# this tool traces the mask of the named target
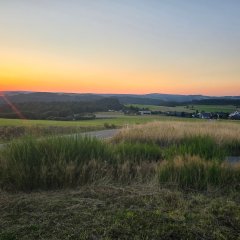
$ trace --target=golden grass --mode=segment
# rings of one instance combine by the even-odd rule
[[[128,140],[133,141],[138,141],[149,142],[149,141],[167,144],[170,143],[175,143],[187,137],[200,136],[208,136],[214,139],[217,143],[221,144],[223,142],[240,141],[240,125],[236,123],[232,122],[205,121],[203,122],[185,122],[179,121],[163,122],[157,121],[141,125],[136,125],[130,128],[126,128],[120,131],[113,139],[114,142],[119,142]]]
[[[100,182],[128,184],[134,182],[153,182],[157,177],[160,183],[172,182],[184,188],[205,190],[210,186],[235,188],[240,181],[240,166],[232,166],[222,165],[226,156],[240,156],[240,124],[214,121],[188,122],[172,121],[174,122],[156,122],[139,125],[123,130],[109,142],[88,138],[82,138],[78,136],[71,138],[56,137],[39,140],[29,138],[14,142],[0,152],[0,186],[4,189],[12,188],[19,190],[50,189],[72,187]]]

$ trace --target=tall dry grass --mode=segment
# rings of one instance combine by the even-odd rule
[[[77,136],[73,137],[54,137],[38,140],[31,138],[26,138],[20,141],[13,142],[0,151],[0,187],[4,189],[30,190],[39,189],[51,189],[69,187],[74,187],[87,184],[102,182],[108,182],[129,183],[134,181],[143,182],[155,177],[153,173],[157,162],[161,157],[161,151],[155,146],[144,144],[123,144],[113,145],[93,138]]]
[[[226,155],[240,154],[239,125],[233,123],[209,122],[196,123],[188,122],[155,122],[123,130],[110,142],[102,141],[92,138],[86,138],[78,136],[72,137],[54,137],[38,140],[30,138],[13,142],[0,151],[0,187],[6,189],[27,190],[64,188],[102,182],[106,183],[129,184],[135,182],[139,183],[156,181],[162,184],[170,183],[180,187],[201,190],[206,190],[210,187],[238,189],[240,180],[240,168],[236,166],[229,166],[221,163]]]
[[[163,148],[165,153],[164,158],[171,158],[174,156],[187,154],[194,155],[198,155],[203,158],[208,159],[218,159],[222,160],[227,156],[240,156],[240,126],[238,123],[230,122],[209,121],[199,122],[187,122],[174,121],[170,122],[154,122],[143,125],[137,125],[131,128],[124,129],[115,136],[112,141],[116,143],[123,142],[138,142],[142,143],[155,144]]]
[[[164,122],[157,121],[141,125],[136,125],[130,128],[126,128],[121,131],[115,136],[113,140],[114,142],[127,141],[153,142],[154,142],[164,146],[171,144],[180,142],[181,140],[189,137],[200,136],[208,136],[212,138],[215,142],[219,144],[236,141],[240,141],[240,126],[238,123],[230,122],[207,121],[201,122],[182,122],[178,121]]]

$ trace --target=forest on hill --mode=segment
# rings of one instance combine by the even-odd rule
[[[97,101],[71,102],[35,102],[15,103],[14,105],[4,104],[0,106],[0,118],[16,118],[39,119],[64,120],[74,120],[89,119],[94,118],[93,112],[96,112],[113,110],[116,111],[123,109],[123,105],[119,103],[118,99],[110,98],[104,98]]]

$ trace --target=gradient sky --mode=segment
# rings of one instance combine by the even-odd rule
[[[219,95],[240,95],[240,0],[234,0],[40,0],[0,0],[0,90],[20,90],[76,92],[115,93],[148,93],[152,92],[165,93]]]

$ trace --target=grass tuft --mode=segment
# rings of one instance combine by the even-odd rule
[[[165,161],[161,163],[158,169],[158,178],[160,183],[165,183],[172,185],[177,186],[184,189],[195,190],[208,190],[212,188],[224,188],[239,189],[240,177],[240,167],[236,166],[232,166],[225,164],[221,164],[215,161],[205,161],[198,157],[178,157],[171,161]]]

